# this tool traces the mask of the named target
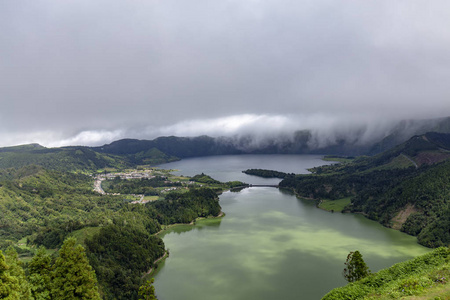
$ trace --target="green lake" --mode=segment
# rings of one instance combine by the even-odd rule
[[[380,225],[359,215],[332,213],[318,209],[312,201],[298,199],[290,193],[267,187],[255,187],[236,192],[226,192],[220,196],[220,203],[225,214],[224,218],[199,220],[195,226],[183,225],[175,226],[161,235],[171,255],[159,268],[155,276],[156,293],[159,300],[220,299],[319,299],[331,289],[346,284],[341,274],[347,254],[351,251],[359,250],[369,267],[374,271],[427,252],[427,248],[418,245],[415,238]],[[195,158],[165,165],[161,167],[177,169],[185,175],[196,175],[199,170],[219,180],[226,181],[236,179],[255,184],[279,182],[273,179],[269,180],[242,174],[242,170],[255,167],[273,169],[286,172],[305,173],[307,168],[325,163],[317,156],[244,155]]]

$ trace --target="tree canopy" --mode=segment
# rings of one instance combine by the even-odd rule
[[[11,247],[6,250],[6,258],[0,250],[0,299],[14,300],[19,299],[30,299],[30,285],[26,279],[25,274],[20,261],[18,260],[18,256],[16,251]]]
[[[98,290],[96,276],[86,256],[84,248],[80,245],[76,245],[76,238],[67,238],[59,251],[59,255],[55,262],[52,273],[52,285],[51,293],[53,299],[101,299]]]
[[[369,275],[370,271],[368,267],[364,261],[359,251],[353,251],[355,252],[350,252],[347,257],[346,262],[344,263],[346,266],[343,271],[343,275],[345,279],[349,282],[354,282],[359,280]]]

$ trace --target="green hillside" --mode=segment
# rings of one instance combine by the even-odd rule
[[[102,154],[85,147],[46,148],[41,146],[31,145],[23,145],[23,146],[0,148],[0,169],[15,168],[19,168],[31,165],[38,165],[50,170],[67,171],[72,171],[93,172],[99,169],[106,168],[117,168],[119,169],[133,166],[133,164],[125,159],[117,156],[106,154]]]
[[[45,149],[45,147],[35,143],[31,144],[28,144],[15,146],[7,147],[0,148],[0,152],[14,152],[18,153],[23,152],[27,152],[35,150]]]
[[[155,266],[153,262],[165,253],[164,242],[154,234],[160,231],[163,226],[175,223],[189,223],[199,217],[218,216],[221,210],[216,189],[221,190],[229,186],[221,183],[215,190],[207,188],[196,188],[198,185],[162,194],[156,198],[160,200],[141,204],[131,204],[126,195],[102,195],[93,191],[93,177],[84,174],[45,169],[41,166],[31,165],[16,169],[0,169],[0,251],[9,248],[18,252],[22,261],[30,261],[37,250],[37,246],[43,246],[48,249],[59,248],[68,237],[75,237],[78,243],[84,245],[89,262],[96,272],[101,295],[106,299],[138,299],[137,291],[143,282],[142,275]],[[154,181],[134,179],[129,181],[134,188]],[[167,173],[163,180],[154,177],[159,185],[172,186]],[[45,290],[51,291],[51,287],[35,286],[45,294]],[[34,278],[28,278],[28,284],[38,284]],[[16,254],[12,254],[6,258],[11,259]]]
[[[353,162],[315,168],[312,175],[304,175],[288,176],[280,183],[280,187],[288,188],[294,190],[299,196],[318,200],[337,200],[351,197],[351,204],[345,207],[344,211],[360,213],[389,227],[395,228],[418,237],[419,243],[429,247],[449,246],[450,242],[450,169],[449,134],[428,133],[422,136],[415,136],[405,143],[373,157],[364,157],[356,158]]]
[[[29,236],[29,241],[38,240],[40,244],[46,245],[50,249],[60,244],[69,232],[88,226],[98,226],[103,223],[108,223],[113,212],[117,211],[123,206],[123,202],[120,198],[109,196],[102,196],[92,191],[92,178],[86,175],[47,170],[39,166],[29,166],[18,169],[0,170],[0,248],[13,244],[25,236]]]
[[[447,247],[441,247],[431,252],[408,261],[396,264],[389,268],[380,271],[353,283],[350,283],[346,286],[334,289],[324,296],[321,300],[339,300],[346,299],[350,300],[365,299],[428,299],[440,300],[450,299],[450,249]]]
[[[91,149],[100,153],[112,154],[138,158],[142,155],[153,149],[165,154],[167,159],[171,160],[181,158],[216,155],[233,154],[241,154],[244,152],[239,150],[229,142],[207,136],[191,137],[193,138],[169,136],[170,137],[162,137],[152,140],[122,139],[100,147],[92,147]]]

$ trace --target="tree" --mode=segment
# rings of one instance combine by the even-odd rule
[[[92,299],[99,300],[101,299],[98,291],[96,275],[89,263],[84,249],[81,245],[76,245],[76,238],[69,238],[64,241],[62,248],[59,251],[59,256],[55,262],[52,273],[52,287],[51,291],[52,299]]]
[[[14,279],[10,276],[8,271],[9,267],[6,263],[5,257],[0,249],[0,299],[4,299],[10,296],[12,293],[17,292],[18,288],[15,284],[15,283]]]
[[[139,299],[148,300],[157,300],[157,298],[155,295],[155,289],[153,285],[154,279],[153,277],[151,280],[149,280],[141,286],[140,285],[139,291],[139,295],[142,297]]]
[[[0,250],[0,299],[6,299],[10,300],[17,299],[30,299],[30,287],[27,281],[25,276],[24,271],[18,258],[17,252],[11,246],[5,251],[6,258]]]
[[[347,257],[346,262],[344,263],[346,266],[343,271],[343,275],[348,282],[354,282],[363,278],[369,275],[370,271],[363,259],[362,256],[359,251],[354,251],[356,252],[350,252]]]
[[[51,299],[51,289],[52,263],[51,256],[47,255],[44,247],[39,247],[38,251],[31,261],[29,265],[29,281],[31,285],[31,291],[33,299],[40,300],[44,300]]]

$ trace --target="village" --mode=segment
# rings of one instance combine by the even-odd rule
[[[113,180],[117,178],[124,180],[129,180],[150,179],[154,178],[158,176],[162,177],[166,179],[165,183],[179,183],[181,186],[172,186],[164,187],[158,191],[162,194],[172,191],[184,189],[187,190],[189,186],[196,185],[200,187],[204,186],[193,181],[190,181],[188,177],[176,177],[169,173],[173,170],[153,169],[147,170],[133,170],[128,172],[124,172],[102,173],[95,176],[94,187],[94,191],[103,195],[113,195],[117,196],[122,194],[118,193],[106,193],[102,186],[102,182],[106,180]],[[128,197],[136,198],[137,200],[130,201],[130,203],[135,204],[145,204],[145,203],[158,200],[161,197],[155,196],[146,197],[144,194],[127,194]],[[174,177],[174,179],[180,179],[178,180],[169,180],[169,177]]]

